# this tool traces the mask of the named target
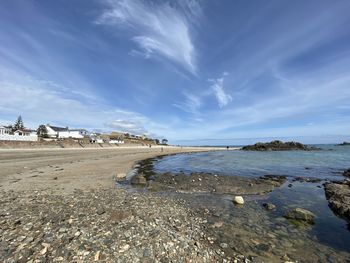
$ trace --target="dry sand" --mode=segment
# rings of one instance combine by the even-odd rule
[[[76,189],[105,189],[114,187],[114,178],[118,176],[123,176],[132,169],[133,165],[140,160],[157,156],[170,154],[219,150],[223,148],[178,147],[174,147],[170,146],[166,147],[154,147],[151,148],[147,147],[140,146],[136,147],[121,147],[109,149],[98,148],[96,149],[0,149],[0,190],[12,190],[16,191],[27,190],[50,190],[56,193],[70,193]]]

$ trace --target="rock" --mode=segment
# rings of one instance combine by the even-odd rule
[[[301,150],[305,151],[314,150],[321,150],[318,148],[312,147],[302,144],[298,142],[284,142],[277,140],[266,143],[262,143],[260,142],[253,145],[244,146],[241,150],[256,151],[276,151],[297,150]]]
[[[233,200],[234,203],[236,204],[243,205],[244,204],[244,200],[242,196],[235,196]]]
[[[262,243],[257,245],[256,244],[256,249],[263,252],[269,252],[271,249],[270,245]]]
[[[126,173],[117,173],[116,176],[117,181],[118,180],[122,180],[126,178]]]
[[[350,177],[350,169],[348,169],[343,172],[343,176],[348,177]]]
[[[100,206],[101,207],[98,207],[96,212],[97,212],[98,215],[101,215],[105,213],[105,212],[104,208]]]
[[[348,142],[344,141],[344,142],[337,145],[338,146],[350,146],[350,142]]]
[[[130,246],[131,245],[126,244],[119,249],[119,253],[122,253],[128,250],[129,250]]]
[[[99,261],[100,259],[100,253],[102,252],[98,251],[97,251],[94,257],[94,261]]]
[[[292,209],[286,212],[284,215],[285,218],[300,221],[302,221],[309,224],[314,224],[315,215],[311,212],[305,209],[299,208],[294,208],[296,209]]]
[[[145,177],[144,178],[143,174],[139,174],[135,175],[133,178],[132,176],[131,183],[131,184],[136,185],[144,186],[147,185],[147,181]]]
[[[321,179],[312,177],[304,177],[298,176],[300,177],[296,177],[293,179],[293,183],[295,181],[304,182],[317,183],[322,181]]]
[[[348,179],[340,182],[328,182],[324,184],[324,186],[326,197],[329,203],[329,206],[333,211],[336,214],[346,218],[350,221],[350,182]]]
[[[274,204],[270,203],[265,203],[264,202],[263,207],[268,210],[272,210],[276,209],[276,206]]]
[[[220,247],[224,249],[227,248],[228,248],[228,244],[224,243],[220,243]]]

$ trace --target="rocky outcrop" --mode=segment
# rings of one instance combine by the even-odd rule
[[[329,182],[324,184],[325,193],[326,197],[329,202],[329,206],[333,211],[334,213],[343,217],[349,220],[350,220],[350,180],[348,179],[340,182]]]
[[[350,142],[345,142],[344,140],[344,142],[337,145],[338,146],[350,146]]]
[[[300,221],[304,223],[313,224],[315,223],[315,215],[311,212],[305,209],[299,208],[293,208],[295,209],[288,210],[284,215],[285,218],[293,220]]]
[[[308,146],[298,142],[284,142],[277,140],[266,143],[262,143],[260,142],[253,145],[244,146],[241,150],[252,151],[278,151],[297,150],[309,151],[312,150],[319,150],[319,148],[311,147]]]
[[[343,172],[343,176],[348,177],[350,177],[350,169],[348,169]]]

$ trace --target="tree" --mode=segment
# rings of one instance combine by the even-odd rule
[[[160,143],[159,139],[155,139],[155,143],[158,145]]]
[[[48,133],[47,129],[45,125],[40,125],[37,130],[37,133],[38,137],[44,138],[48,138]]]
[[[168,142],[168,140],[166,139],[162,139],[162,144],[166,145]]]
[[[25,129],[24,128],[24,126],[23,121],[21,115],[17,118],[17,120],[13,126],[12,130],[14,131],[19,130]]]

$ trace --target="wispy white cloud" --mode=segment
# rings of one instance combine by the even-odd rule
[[[175,103],[172,105],[186,112],[192,114],[197,115],[199,114],[199,110],[202,104],[201,98],[200,97],[193,94],[191,94],[187,92],[183,92],[184,98],[184,100],[180,102]]]
[[[212,83],[211,88],[211,89],[215,96],[219,106],[221,108],[225,106],[231,102],[232,100],[232,99],[231,95],[225,92],[224,87],[224,78],[229,74],[226,72],[224,72],[222,76],[222,77],[215,79],[209,79],[208,81]]]
[[[196,74],[197,70],[196,61],[196,52],[191,35],[191,25],[195,22],[192,20],[200,14],[200,7],[195,0],[187,1],[180,1],[178,5],[165,2],[157,4],[140,0],[131,1],[127,0],[106,0],[107,7],[96,21],[96,24],[117,26],[131,31],[131,40],[137,44],[140,50],[134,50],[130,53],[139,55],[143,53],[144,58],[159,56],[181,65],[191,73]]]
[[[137,135],[148,134],[148,131],[144,128],[142,123],[140,122],[135,122],[127,120],[117,119],[105,124],[105,126],[111,129],[121,132],[123,132]]]

